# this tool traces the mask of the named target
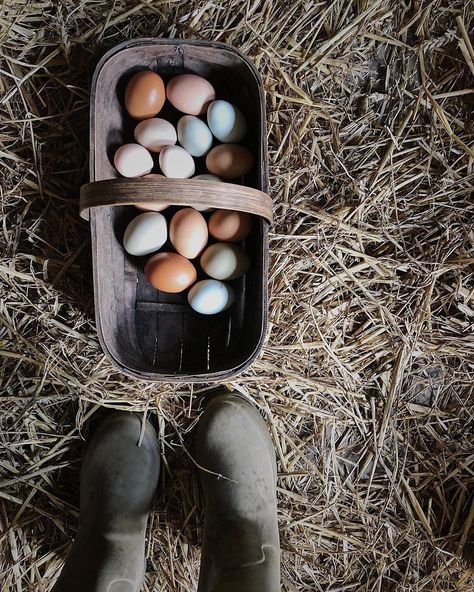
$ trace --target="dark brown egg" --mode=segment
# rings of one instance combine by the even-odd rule
[[[149,70],[144,70],[134,75],[128,83],[125,92],[125,106],[130,116],[135,119],[141,120],[153,117],[162,109],[166,98],[165,88],[162,78],[157,74]]]
[[[251,151],[246,147],[236,144],[221,144],[211,149],[206,158],[206,166],[209,172],[225,179],[232,179],[240,177],[248,173],[253,168],[255,160]]]

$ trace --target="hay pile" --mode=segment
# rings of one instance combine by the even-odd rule
[[[284,591],[472,591],[474,578],[466,557],[473,554],[474,487],[473,408],[474,231],[472,219],[474,52],[469,36],[473,22],[472,4],[463,0],[288,2],[121,0],[4,0],[0,8],[0,59],[1,293],[0,304],[1,572],[2,590],[47,591],[57,574],[77,525],[78,477],[86,421],[102,404],[159,412],[165,461],[160,493],[148,535],[148,574],[144,590],[181,591],[194,589],[197,580],[202,522],[202,505],[192,464],[187,453],[206,389],[140,383],[116,373],[100,351],[94,327],[89,233],[77,213],[78,187],[87,180],[88,84],[95,64],[106,49],[128,38],[144,36],[194,37],[229,42],[253,58],[264,79],[268,98],[271,187],[277,216],[271,237],[270,332],[262,357],[233,386],[253,396],[271,428],[279,463],[279,514],[283,554],[282,578]]]

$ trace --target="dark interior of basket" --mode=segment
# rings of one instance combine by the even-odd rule
[[[236,294],[235,302],[227,311],[211,316],[197,314],[187,303],[187,293],[169,294],[156,290],[145,279],[143,269],[146,258],[131,257],[122,248],[122,238],[128,222],[139,212],[129,206],[98,208],[91,219],[98,328],[103,346],[121,366],[134,372],[177,377],[228,374],[249,362],[261,346],[265,326],[264,296],[265,290],[268,225],[256,217],[252,233],[242,244],[251,259],[251,268],[245,276],[230,282]],[[215,86],[217,97],[239,105],[247,119],[249,132],[244,143],[254,152],[257,164],[252,172],[235,182],[265,190],[267,181],[264,164],[264,131],[258,82],[248,64],[236,54],[220,49],[189,45],[150,45],[125,49],[111,57],[102,67],[93,90],[92,164],[95,180],[119,177],[112,164],[114,151],[122,144],[133,141],[133,120],[126,114],[123,103],[125,85],[135,71],[147,68],[157,71],[166,80],[180,73],[195,73],[205,77]],[[181,115],[167,103],[159,115],[175,124]],[[205,172],[204,159],[196,159],[196,174]],[[169,219],[178,208],[172,206],[162,213]],[[206,278],[195,259],[199,279]],[[161,250],[174,250],[167,242]]]

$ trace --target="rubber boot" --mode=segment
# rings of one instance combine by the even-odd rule
[[[276,464],[274,448],[265,423],[255,408],[237,394],[219,394],[210,400],[199,422],[196,443],[196,454],[205,500],[205,520],[200,574],[198,592],[280,592],[280,554],[277,518],[276,483]]]
[[[84,458],[81,472],[80,513],[79,531],[53,592],[138,592],[143,579],[145,564],[145,532],[148,514],[151,509],[159,477],[160,461],[157,436],[151,424],[146,422],[140,446],[138,444],[142,428],[141,418],[131,413],[123,412],[113,412],[102,421],[94,432]]]

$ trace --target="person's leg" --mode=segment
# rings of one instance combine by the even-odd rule
[[[113,412],[102,421],[93,434],[85,455],[81,471],[80,496],[80,520],[79,531],[57,582],[53,588],[53,592],[138,592],[144,575],[145,557],[145,531],[148,514],[151,509],[159,477],[160,463],[157,436],[151,424],[147,421],[140,446],[141,420],[137,415],[123,412]]]
[[[280,554],[277,518],[276,483],[276,465],[274,448],[266,426],[256,409],[239,396],[232,394],[219,394],[210,400],[199,422],[196,444],[196,453],[205,499],[205,520],[201,567],[198,592],[278,592],[280,588]]]

